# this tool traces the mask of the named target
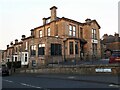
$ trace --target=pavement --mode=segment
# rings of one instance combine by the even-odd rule
[[[37,77],[49,78],[64,79],[77,81],[88,82],[98,83],[105,84],[118,85],[119,88],[120,86],[120,80],[119,82],[120,78],[118,75],[110,75],[108,74],[104,75],[106,74],[102,75],[103,74],[99,75],[66,75],[60,74],[62,75],[54,74],[47,74],[49,75],[46,74],[44,75],[38,75]]]

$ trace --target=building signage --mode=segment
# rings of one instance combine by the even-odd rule
[[[98,40],[91,39],[93,40],[90,42],[94,43],[98,43]]]

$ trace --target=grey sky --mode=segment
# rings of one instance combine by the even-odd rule
[[[113,34],[116,32],[118,32],[118,1],[120,0],[0,0],[0,49],[6,49],[6,45],[9,44],[11,43],[9,42],[16,40],[14,39],[18,39],[20,42],[21,36],[21,35],[26,34],[24,35],[29,36],[30,34],[30,29],[32,29],[34,28],[42,25],[42,18],[44,17],[48,17],[50,16],[50,12],[49,8],[55,5],[56,6],[58,7],[57,12],[57,16],[60,17],[64,17],[72,19],[80,22],[84,22],[86,18],[96,19],[99,24],[101,26],[100,33],[101,38],[105,33],[112,34]]]

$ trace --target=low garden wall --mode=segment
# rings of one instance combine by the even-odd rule
[[[120,65],[118,64],[108,64],[106,65],[78,65],[66,66],[68,65],[64,66],[66,65],[62,66],[64,65],[60,66],[61,65],[57,66],[58,65],[54,66],[56,65],[52,66],[50,66],[38,68],[27,69],[29,68],[25,69],[21,69],[20,68],[19,73],[34,73],[49,74],[60,74],[58,73],[63,74],[99,74],[103,73],[108,74],[120,74]]]

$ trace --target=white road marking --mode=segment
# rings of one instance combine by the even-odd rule
[[[43,87],[34,86],[29,84],[23,83],[19,83],[22,85],[35,88],[41,88]]]
[[[19,83],[19,84],[30,87],[37,88],[41,88],[43,87],[34,86],[29,84],[23,83]],[[11,83],[15,83],[12,81],[3,79],[3,81],[4,81]]]
[[[109,84],[111,85],[108,86],[113,87],[119,88],[120,86],[120,85]]]
[[[74,77],[76,76],[70,76],[67,78],[72,79],[76,78]]]
[[[13,83],[13,81],[7,80],[2,80],[8,82]]]

